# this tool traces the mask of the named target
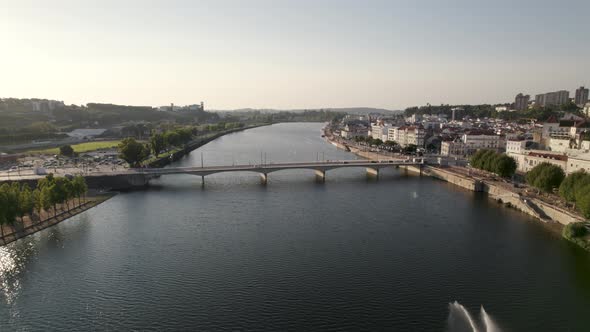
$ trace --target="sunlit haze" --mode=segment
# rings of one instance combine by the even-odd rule
[[[571,91],[583,84],[590,85],[590,44],[588,40],[590,1],[419,1],[238,1],[4,1],[0,1],[0,37],[2,41],[0,97],[60,99],[68,103],[103,102],[136,105],[190,104],[204,101],[208,109],[231,109],[244,107],[293,109],[304,108],[366,106],[399,109],[413,105],[512,102],[518,92],[533,94],[562,89]]]

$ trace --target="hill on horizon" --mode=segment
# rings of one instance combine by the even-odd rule
[[[359,114],[364,115],[372,113],[390,113],[395,114],[404,112],[401,110],[391,110],[379,108],[365,107],[355,107],[333,108],[325,107],[327,108],[319,108],[297,109],[264,109],[246,108],[230,110],[207,110],[210,112],[228,113],[235,112],[255,112],[255,111],[263,113],[291,112],[298,113],[298,112],[311,111],[323,110],[328,111],[339,112],[351,114]]]

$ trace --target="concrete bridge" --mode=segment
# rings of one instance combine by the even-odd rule
[[[321,182],[325,181],[327,171],[340,168],[365,168],[368,175],[378,177],[380,170],[384,168],[396,168],[400,166],[416,166],[421,167],[424,163],[424,159],[421,158],[394,160],[342,160],[314,162],[274,163],[265,164],[249,165],[214,166],[200,167],[179,167],[134,169],[124,172],[129,175],[134,175],[141,174],[150,178],[164,175],[179,174],[188,174],[200,176],[204,179],[205,176],[218,173],[231,172],[253,172],[259,174],[263,183],[267,183],[269,173],[285,170],[302,169],[306,169],[313,170],[316,175],[316,179]]]
[[[380,169],[387,168],[396,168],[402,166],[417,166],[422,172],[422,165],[426,164],[424,158],[415,158],[411,159],[381,160],[339,160],[316,162],[275,163],[222,166],[188,167],[142,168],[137,168],[122,170],[86,173],[81,171],[71,170],[65,176],[79,174],[84,176],[90,188],[105,190],[124,190],[148,185],[151,179],[158,178],[165,175],[186,174],[201,176],[204,185],[205,176],[218,173],[233,172],[253,172],[260,175],[262,183],[266,184],[270,173],[284,170],[307,169],[315,172],[317,181],[324,182],[326,178],[326,172],[333,169],[344,168],[365,168],[368,176],[378,177]],[[46,176],[38,174],[24,174],[4,179],[8,181],[16,181],[30,183],[33,187],[38,180]],[[56,176],[64,176],[58,172]]]

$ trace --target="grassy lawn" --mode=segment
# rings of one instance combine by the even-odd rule
[[[104,149],[115,148],[120,142],[120,140],[114,140],[110,141],[104,141],[88,142],[76,144],[72,145],[72,147],[76,153],[82,153]],[[59,154],[59,148],[52,148],[48,149],[32,151],[28,151],[29,153],[42,154]]]

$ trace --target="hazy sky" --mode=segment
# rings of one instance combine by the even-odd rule
[[[254,108],[301,108],[367,106],[399,109],[414,105],[449,103],[491,103],[512,101],[517,92],[533,94],[561,89],[573,90],[581,84],[590,85],[590,1],[517,1],[469,1],[287,0],[103,1],[52,1],[0,0],[0,97],[37,97],[63,100],[67,103],[107,102],[136,105],[188,104],[203,101],[211,109]]]

